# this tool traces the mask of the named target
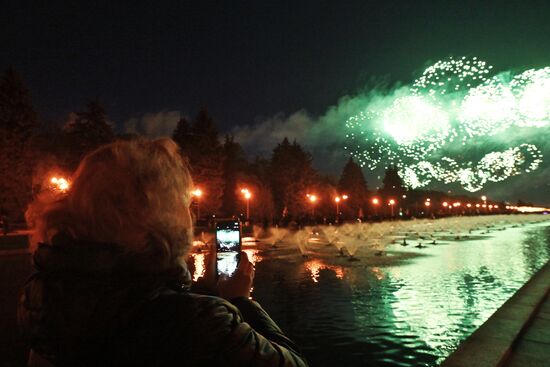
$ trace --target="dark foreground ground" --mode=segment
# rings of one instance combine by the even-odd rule
[[[16,308],[18,300],[18,294],[21,287],[31,272],[30,257],[26,249],[26,236],[0,236],[0,366],[4,367],[21,366],[25,366],[27,351],[22,343],[17,331],[16,316]]]

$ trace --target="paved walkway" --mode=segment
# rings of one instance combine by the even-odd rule
[[[512,367],[527,366],[532,367],[543,366],[550,367],[550,261],[543,267],[477,330],[467,339],[458,348],[441,366],[446,367],[462,367],[466,366],[487,367],[501,366]]]
[[[509,367],[523,367],[527,366],[532,367],[544,366],[546,367],[550,366],[550,297],[547,295],[539,310],[533,318],[531,323],[526,329],[523,334],[512,348],[510,356],[503,365]]]

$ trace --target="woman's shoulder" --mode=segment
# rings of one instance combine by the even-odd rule
[[[195,323],[209,323],[213,322],[218,324],[224,320],[227,322],[234,321],[242,321],[240,313],[238,308],[226,300],[219,297],[199,294],[191,292],[177,292],[168,290],[160,292],[159,296],[150,302],[149,308],[153,308],[158,312],[171,314],[176,318],[187,322],[191,321]]]
[[[168,336],[172,344],[177,345],[180,351],[182,345],[186,345],[185,349],[186,353],[194,354],[194,358],[198,358],[197,353],[207,355],[214,353],[222,345],[222,341],[227,339],[243,321],[242,317],[238,309],[228,301],[218,297],[186,292],[163,292],[156,298],[148,302],[144,309],[144,314],[136,316],[141,320],[141,327],[147,330],[147,334],[152,337],[157,334],[158,339]]]

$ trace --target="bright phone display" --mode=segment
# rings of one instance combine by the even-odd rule
[[[229,220],[223,221],[216,222],[216,239],[217,261],[216,263],[218,276],[222,274],[229,276],[233,274],[237,267],[241,250],[241,226],[239,220]]]

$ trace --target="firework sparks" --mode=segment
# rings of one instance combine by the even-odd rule
[[[461,57],[442,60],[427,68],[421,76],[410,86],[409,95],[396,97],[386,108],[367,109],[346,121],[348,144],[345,148],[358,159],[360,165],[373,170],[381,166],[396,165],[406,184],[414,188],[425,186],[435,181],[446,183],[458,182],[467,191],[479,191],[487,182],[500,182],[510,177],[535,171],[543,161],[542,152],[533,144],[526,143],[501,150],[486,151],[479,160],[465,158],[470,148],[483,146],[490,138],[515,133],[517,129],[548,127],[550,123],[550,67],[529,70],[515,76],[505,75],[490,76],[493,67],[476,58]],[[458,154],[460,159],[451,158]]]

